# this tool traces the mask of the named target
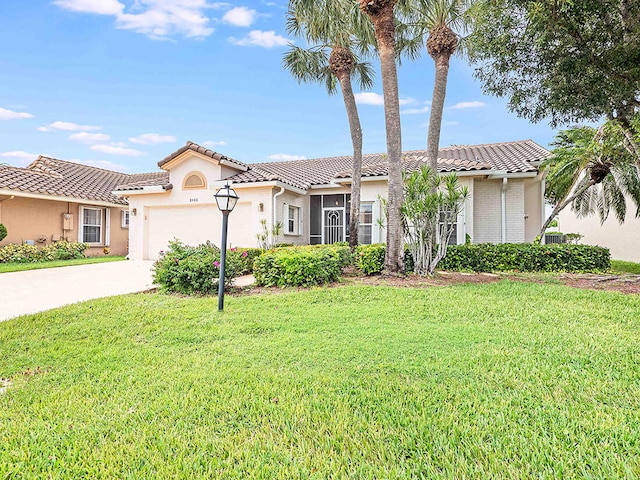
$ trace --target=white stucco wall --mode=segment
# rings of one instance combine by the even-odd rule
[[[613,214],[601,225],[598,215],[578,219],[569,207],[560,213],[558,221],[558,230],[564,233],[579,233],[585,236],[578,242],[582,244],[603,246],[610,249],[612,259],[636,262],[640,262],[640,218],[634,217],[635,209],[629,206],[625,221],[621,226]]]
[[[474,193],[473,212],[473,232],[472,239],[473,243],[483,243],[487,242],[502,243],[502,228],[503,216],[501,199],[503,184],[503,178],[487,180],[475,179],[473,189]],[[520,178],[508,178],[506,186],[506,243],[520,243],[526,241],[525,214],[525,180]],[[530,209],[536,208],[532,202]],[[535,200],[532,196],[529,200]],[[537,208],[541,211],[541,206]]]

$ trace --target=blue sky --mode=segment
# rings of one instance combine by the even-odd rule
[[[0,59],[0,162],[24,167],[39,154],[131,173],[157,170],[157,162],[190,140],[247,163],[351,154],[351,144],[345,110],[340,94],[329,97],[323,87],[313,84],[299,85],[280,65],[289,40],[304,45],[286,33],[284,26],[287,3],[282,0],[227,2],[194,0],[3,0]],[[532,124],[509,113],[502,99],[484,96],[467,63],[455,58],[451,66],[441,139],[441,146],[532,139],[546,147],[555,133],[547,124]],[[402,104],[403,149],[425,149],[429,106],[434,81],[433,61],[425,54],[416,62],[404,62],[399,71],[399,87]],[[358,93],[365,154],[386,151],[381,81],[378,74],[373,90]]]

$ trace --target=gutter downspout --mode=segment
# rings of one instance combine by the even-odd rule
[[[285,192],[285,187],[281,185],[279,193],[274,194],[272,201],[272,230],[275,226],[277,217],[276,210],[276,198],[281,195]]]
[[[502,216],[501,235],[501,242],[506,244],[507,236],[507,226],[506,221],[507,223],[506,204],[506,192],[508,180],[505,176],[502,180],[501,197],[501,212]]]

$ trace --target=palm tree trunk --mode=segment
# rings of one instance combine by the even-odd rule
[[[432,103],[428,130],[427,149],[427,156],[430,168],[437,174],[437,160],[438,154],[443,112],[446,94],[448,73],[450,60],[450,56],[443,54],[435,58],[435,80],[432,98]]]
[[[402,153],[400,117],[397,71],[395,57],[395,27],[394,9],[396,0],[360,0],[361,9],[370,17],[374,27],[380,60],[384,102],[388,163],[388,209],[385,264],[385,273],[393,275],[403,274],[404,268],[403,256],[404,258],[403,231],[401,217],[401,209],[403,194],[401,157]]]
[[[586,191],[587,189],[591,187],[597,183],[593,178],[591,181],[576,190],[572,195],[568,196],[565,200],[557,204],[554,209],[550,215],[546,220],[542,226],[539,236],[542,237],[545,233],[546,230],[555,217],[568,205],[576,198]]]
[[[351,81],[351,73],[346,71],[337,76],[340,83],[344,102],[348,117],[353,148],[353,156],[350,215],[349,228],[349,244],[352,250],[356,248],[359,242],[359,238],[358,234],[360,209],[361,185],[362,149],[362,131],[355,98],[352,88]]]

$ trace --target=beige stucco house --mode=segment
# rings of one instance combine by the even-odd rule
[[[129,211],[126,199],[111,192],[119,185],[149,178],[162,177],[161,173],[134,175],[125,174],[51,158],[41,156],[26,168],[0,166],[0,222],[7,227],[8,235],[0,245],[28,243],[41,246],[63,239],[88,243],[90,248],[85,252],[89,255],[103,255],[105,246],[109,248],[112,255],[127,255],[129,231],[128,225]]]
[[[640,262],[640,218],[636,217],[633,211],[627,212],[624,224],[620,224],[612,213],[601,225],[598,214],[587,217],[578,217],[570,208],[566,208],[558,215],[558,229],[564,233],[578,233],[584,236],[580,240],[581,244],[597,245],[609,248],[612,259],[636,262]],[[628,205],[631,205],[631,200],[628,200]]]
[[[347,240],[351,174],[351,156],[246,164],[191,142],[157,163],[163,171],[120,183],[112,192],[128,203],[129,219],[129,257],[133,259],[155,259],[174,237],[190,245],[210,240],[218,245],[221,237],[221,216],[212,197],[218,188],[228,181],[241,199],[229,218],[229,242],[231,246],[246,247],[256,246],[262,219],[270,226],[281,221],[284,227],[279,243],[316,244]],[[544,202],[544,172],[539,169],[540,162],[550,155],[548,151],[531,140],[473,146],[444,147],[439,154],[438,167],[441,174],[455,173],[471,193],[458,219],[454,243],[464,243],[467,234],[473,242],[529,242],[534,240],[542,225]],[[379,198],[387,193],[387,163],[385,154],[363,155],[360,232],[360,243],[384,242],[385,232],[377,221],[382,215]],[[408,151],[403,154],[404,170],[418,169],[426,160],[426,151]]]

